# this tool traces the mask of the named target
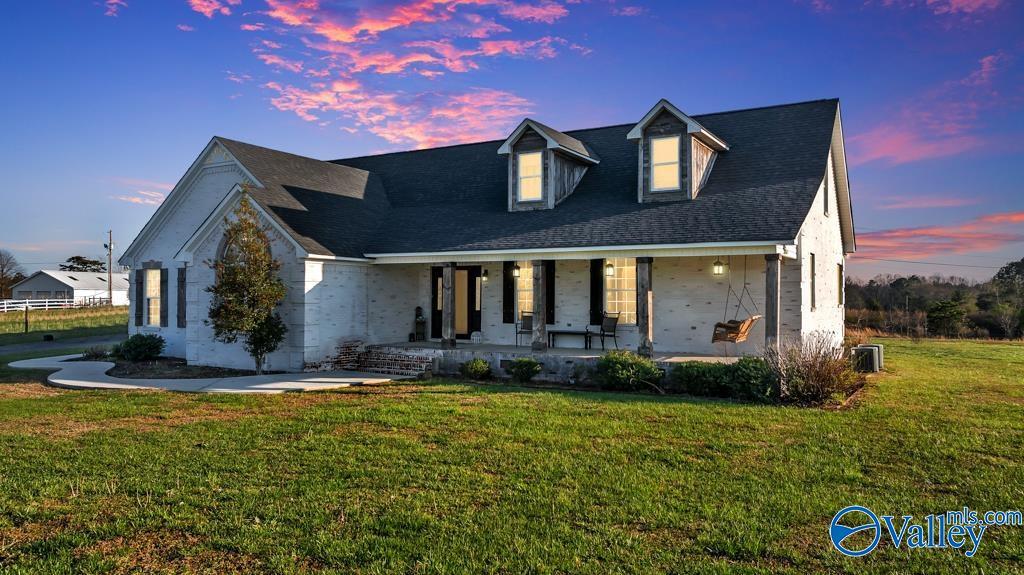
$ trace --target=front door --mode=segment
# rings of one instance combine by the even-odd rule
[[[481,329],[481,299],[482,291],[481,266],[458,266],[455,271],[455,330],[457,339],[469,339],[471,333]],[[431,337],[437,339],[442,337],[443,271],[441,267],[433,267],[431,275],[432,294],[431,311]]]

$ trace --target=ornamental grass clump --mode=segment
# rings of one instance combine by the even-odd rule
[[[832,335],[822,332],[813,332],[803,338],[800,343],[783,344],[777,349],[770,347],[765,351],[764,358],[777,381],[780,400],[785,403],[813,406],[840,401],[851,393],[857,386],[858,378],[840,343]]]

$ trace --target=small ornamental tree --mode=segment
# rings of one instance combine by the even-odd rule
[[[266,356],[276,350],[285,337],[287,328],[276,311],[277,306],[285,299],[286,286],[279,276],[280,264],[271,254],[269,238],[249,200],[244,194],[233,214],[234,220],[225,217],[225,240],[223,252],[218,260],[208,263],[216,272],[215,284],[205,289],[213,296],[206,324],[213,327],[215,340],[225,343],[234,343],[241,338],[245,350],[254,360],[257,373],[262,374]]]

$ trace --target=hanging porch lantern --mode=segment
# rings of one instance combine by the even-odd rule
[[[712,265],[713,276],[723,276],[725,269],[725,265],[720,259],[716,259]]]

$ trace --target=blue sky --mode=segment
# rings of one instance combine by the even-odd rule
[[[994,269],[887,262],[875,258],[994,267],[1024,254],[1024,199],[1022,177],[1024,9],[1005,0],[891,0],[845,3],[826,1],[698,3],[583,0],[424,0],[337,2],[323,0],[113,0],[37,1],[9,4],[0,26],[7,56],[0,65],[9,88],[0,93],[2,164],[6,175],[0,211],[0,247],[13,251],[29,270],[53,266],[70,255],[100,256],[107,228],[123,250],[213,134],[325,159],[505,136],[526,113],[563,130],[636,121],[662,96],[692,114],[831,97],[841,98],[860,248],[848,269],[863,278],[879,273],[939,273],[984,278]]]

